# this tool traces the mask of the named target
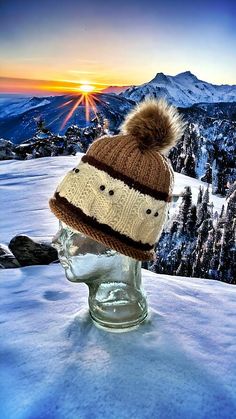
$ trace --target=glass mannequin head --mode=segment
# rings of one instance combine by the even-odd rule
[[[146,298],[141,286],[141,262],[118,252],[96,241],[80,232],[74,230],[64,223],[59,220],[59,229],[52,240],[52,245],[57,249],[60,262],[64,269],[67,279],[73,282],[83,282],[87,284],[89,289],[89,299],[88,297],[90,315],[97,325],[123,331],[124,329],[133,327],[143,321],[147,314],[147,305]]]

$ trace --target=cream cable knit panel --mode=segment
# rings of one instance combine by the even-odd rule
[[[96,168],[88,163],[80,162],[77,167],[78,173],[72,170],[66,175],[57,188],[57,192],[68,200],[68,202],[79,208],[88,216],[95,217],[98,222],[106,224],[122,234],[124,234],[136,241],[140,241],[152,245],[156,243],[160,236],[167,218],[170,203],[158,200],[148,195],[131,188],[121,180],[115,179],[104,171]],[[101,185],[105,186],[104,190],[99,189]],[[173,188],[173,183],[170,186],[170,193]],[[145,211],[151,210],[150,215]],[[158,216],[153,215],[158,211]]]

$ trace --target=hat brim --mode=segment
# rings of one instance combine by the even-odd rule
[[[70,227],[81,233],[85,234],[91,238],[125,255],[141,261],[153,261],[155,257],[154,249],[148,250],[143,250],[128,244],[123,241],[123,240],[113,236],[107,232],[102,231],[99,227],[99,225],[94,226],[89,225],[86,221],[86,219],[73,211],[73,206],[64,200],[58,199],[55,194],[54,197],[49,200],[49,205],[51,210],[58,219],[62,221]]]

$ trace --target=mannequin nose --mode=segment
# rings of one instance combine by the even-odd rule
[[[59,251],[59,250],[61,246],[57,240],[52,240],[51,242],[51,246],[57,250]]]
[[[62,248],[62,245],[60,239],[60,232],[57,232],[52,238],[51,243],[52,247],[56,248],[58,251],[61,246]]]

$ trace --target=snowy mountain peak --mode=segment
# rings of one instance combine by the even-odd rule
[[[197,103],[208,103],[231,102],[236,102],[236,85],[231,86],[227,85],[216,85],[200,80],[190,71],[185,71],[174,76],[168,75],[161,72],[156,74],[154,78],[148,82],[142,84],[133,89],[128,89],[120,94],[130,100],[131,99],[137,102],[142,101],[146,97],[153,97],[157,98],[162,97],[176,106],[187,107]]]
[[[197,86],[198,85],[200,85],[205,82],[203,82],[197,78],[194,74],[189,71],[188,71],[177,74],[176,76],[170,77],[173,81],[173,82],[177,84],[177,86],[185,86],[186,89],[186,87],[191,89]],[[203,87],[202,85],[201,87]]]
[[[192,71],[185,71],[180,73],[173,77],[176,79],[183,80],[188,80],[189,82],[194,81],[199,81],[199,79],[192,73],[190,72]]]
[[[156,76],[148,83],[167,83],[169,82],[168,75],[167,77],[164,73],[160,72],[161,73],[157,73]]]

